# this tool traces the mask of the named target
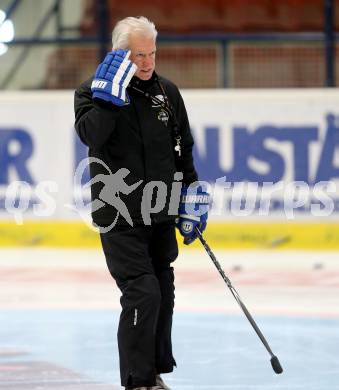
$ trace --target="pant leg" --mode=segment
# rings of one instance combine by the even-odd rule
[[[156,330],[159,312],[161,297],[159,282],[155,275],[152,260],[149,254],[149,247],[152,234],[152,227],[144,227],[133,227],[115,228],[110,233],[101,234],[101,240],[109,270],[116,282],[122,293],[121,301],[122,311],[120,317],[118,333],[118,340],[121,382],[122,386],[138,387],[155,385],[156,368],[155,357]]]
[[[162,224],[153,226],[152,244],[151,242],[150,253],[152,258],[154,270],[159,283],[161,294],[161,302],[156,332],[156,367],[157,373],[165,373],[172,372],[176,364],[172,350],[172,322],[175,296],[174,291],[174,273],[171,264],[178,256],[178,248],[175,233],[175,226],[172,224]]]
[[[118,341],[120,362],[121,382],[123,386],[139,387],[144,386],[155,386],[156,365],[155,356],[155,335],[161,297],[157,278],[154,275],[146,274],[130,281],[121,289],[122,293],[121,301],[122,311],[120,317],[118,332]]]

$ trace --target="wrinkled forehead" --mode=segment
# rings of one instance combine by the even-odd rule
[[[153,37],[144,34],[135,32],[130,34],[129,39],[129,46],[130,50],[134,53],[139,53],[148,54],[154,52],[156,49],[156,43]]]

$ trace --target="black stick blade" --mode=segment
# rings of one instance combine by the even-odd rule
[[[281,374],[283,371],[283,369],[277,357],[278,356],[273,356],[271,359],[271,364],[273,369],[276,374]]]

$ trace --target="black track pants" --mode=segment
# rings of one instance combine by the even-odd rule
[[[116,282],[122,293],[121,302],[122,310],[119,323],[118,336],[121,382],[122,386],[134,387],[155,385],[155,377],[157,373],[171,372],[175,363],[172,353],[171,333],[174,302],[174,279],[173,268],[169,265],[177,258],[178,250],[175,234],[175,228],[173,224],[159,224],[152,226],[116,227],[110,232],[101,234],[102,244],[109,270]]]

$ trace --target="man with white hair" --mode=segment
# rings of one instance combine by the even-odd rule
[[[172,372],[176,363],[173,356],[171,336],[174,301],[174,275],[171,263],[176,259],[178,252],[175,230],[175,223],[183,237],[186,244],[190,244],[196,237],[195,227],[204,230],[207,219],[207,212],[194,212],[208,206],[208,195],[197,180],[192,154],[193,141],[184,103],[177,87],[170,81],[158,75],[155,71],[156,41],[157,32],[153,23],[144,17],[129,17],[117,22],[112,37],[113,49],[98,67],[94,77],[82,84],[75,93],[75,128],[82,142],[89,147],[89,156],[104,164],[90,163],[92,202],[98,201],[101,193],[100,175],[106,174],[104,167],[108,167],[111,172],[117,172],[124,168],[126,184],[133,188],[132,192],[120,192],[120,200],[125,203],[131,218],[124,219],[113,206],[113,202],[100,198],[102,207],[92,209],[92,219],[98,227],[106,227],[117,221],[113,229],[100,233],[102,245],[109,271],[122,292],[121,303],[122,308],[118,332],[121,383],[127,390],[168,389],[159,374]],[[194,186],[193,196],[190,190],[192,182]],[[173,199],[178,188],[177,202]],[[144,218],[148,212],[150,219]]]

